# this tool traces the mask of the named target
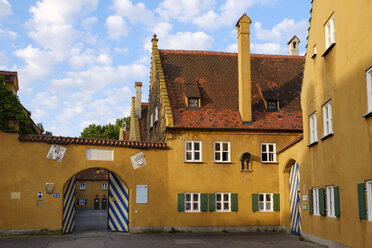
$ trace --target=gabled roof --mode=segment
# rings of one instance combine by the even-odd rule
[[[76,180],[108,180],[108,171],[104,170],[100,170],[99,168],[97,173],[97,169],[89,169],[79,172],[76,176]]]
[[[305,57],[301,56],[265,55],[251,54],[252,102],[252,115],[253,119],[251,125],[244,125],[239,112],[238,75],[238,66],[237,53],[232,53],[197,51],[165,50],[159,50],[164,75],[175,127],[194,128],[230,128],[294,130],[302,131],[302,114],[300,104],[300,94]],[[188,82],[196,82],[201,96],[201,108],[197,110],[191,110],[187,108],[185,100]],[[280,106],[280,111],[267,113],[262,96],[267,100],[279,100]]]

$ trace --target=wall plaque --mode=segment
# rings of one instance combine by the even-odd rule
[[[131,162],[133,167],[133,169],[137,169],[146,165],[146,163],[144,155],[142,152],[140,152],[131,156],[130,157]]]
[[[113,161],[114,159],[114,150],[112,149],[95,149],[87,148],[86,151],[86,160],[106,161]]]

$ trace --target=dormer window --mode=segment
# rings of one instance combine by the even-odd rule
[[[296,42],[293,42],[293,48],[296,48]]]
[[[197,98],[188,98],[188,107],[191,108],[199,108],[199,99]]]
[[[267,110],[270,111],[276,111],[278,110],[277,101],[273,100],[268,100],[267,103]]]

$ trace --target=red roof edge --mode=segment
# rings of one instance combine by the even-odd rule
[[[291,147],[303,139],[303,134],[296,136],[295,139],[289,142],[280,148],[277,152],[278,155]]]

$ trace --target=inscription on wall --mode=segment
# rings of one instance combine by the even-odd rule
[[[114,159],[114,153],[113,149],[97,149],[87,148],[86,151],[86,160],[106,161],[113,161]]]

